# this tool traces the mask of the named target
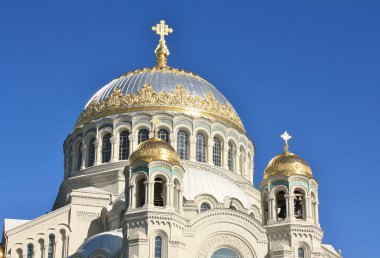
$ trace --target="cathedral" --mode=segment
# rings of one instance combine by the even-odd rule
[[[164,38],[174,31],[163,20],[151,29],[161,37],[155,50],[157,62],[155,66],[128,72],[111,81],[90,98],[64,142],[64,177],[51,212],[31,220],[5,219],[0,252],[0,258],[173,258],[341,258],[341,252],[330,245],[322,243],[324,233],[319,223],[318,198],[318,183],[310,167],[305,160],[292,152],[288,144],[291,137],[286,131],[281,136],[284,142],[284,150],[279,150],[279,155],[269,161],[258,189],[253,186],[255,146],[253,142],[246,134],[244,125],[232,105],[216,87],[196,74],[167,66],[169,51]]]

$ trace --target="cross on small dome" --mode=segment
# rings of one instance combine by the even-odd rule
[[[286,130],[281,136],[281,137],[285,142],[285,144],[284,148],[285,152],[288,152],[288,141],[292,138],[291,134],[290,136]]]

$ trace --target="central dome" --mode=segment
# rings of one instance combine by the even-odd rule
[[[190,72],[169,67],[170,66],[146,68],[129,72],[112,81],[99,90],[90,100],[86,105],[76,124],[76,128],[92,121],[106,116],[141,111],[165,111],[183,113],[190,116],[205,117],[214,121],[219,121],[236,129],[241,132],[245,133],[245,130],[239,117],[233,107],[217,88],[204,79]]]

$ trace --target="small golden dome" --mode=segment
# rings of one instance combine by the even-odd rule
[[[293,153],[289,152],[288,147],[288,142],[292,137],[285,131],[281,136],[285,142],[284,153],[281,154],[273,158],[268,164],[264,172],[264,180],[277,175],[289,176],[300,175],[305,176],[312,179],[312,173],[311,169],[305,160]]]
[[[0,246],[0,258],[4,258],[5,257],[4,248],[1,244]]]
[[[283,153],[273,158],[268,164],[264,172],[264,179],[267,179],[276,175],[290,176],[299,175],[305,176],[312,179],[312,173],[311,169],[305,160],[297,155],[287,151]]]
[[[174,165],[180,165],[179,157],[177,153],[171,145],[165,141],[154,137],[143,142],[139,145],[137,150],[132,153],[129,160],[131,165],[132,165],[138,161],[152,162],[153,161],[166,161]]]

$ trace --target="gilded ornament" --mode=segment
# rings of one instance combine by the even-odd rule
[[[193,96],[187,91],[183,85],[179,85],[171,92],[161,92],[157,93],[155,89],[149,84],[145,84],[140,91],[135,94],[130,94],[123,95],[120,88],[116,88],[106,100],[102,101],[92,101],[81,114],[76,123],[75,128],[85,124],[93,120],[110,115],[136,111],[148,111],[152,110],[173,111],[184,112],[188,114],[195,114],[219,121],[226,124],[234,127],[240,131],[245,132],[244,128],[240,119],[234,110],[230,103],[222,104],[218,102],[212,93],[207,92],[205,97]]]

